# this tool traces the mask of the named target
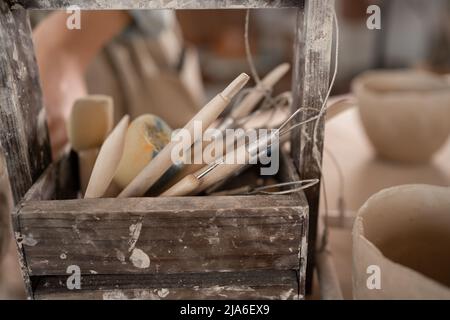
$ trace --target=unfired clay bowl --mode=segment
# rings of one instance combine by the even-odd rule
[[[358,101],[361,120],[368,137],[380,156],[387,159],[409,163],[424,163],[430,160],[434,153],[444,145],[450,133],[450,85],[445,78],[424,71],[400,70],[398,71],[369,71],[357,77],[352,84],[352,90]]]
[[[353,294],[355,299],[450,299],[450,188],[427,185],[404,185],[383,190],[373,196],[361,207],[356,218],[353,229]]]

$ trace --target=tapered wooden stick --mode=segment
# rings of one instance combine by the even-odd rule
[[[242,170],[249,162],[248,160],[255,156],[255,154],[249,154],[246,145],[241,145],[234,151],[241,160],[234,164],[222,163],[216,166],[206,174],[200,178],[197,178],[210,166],[208,165],[202,167],[194,172],[191,172],[181,179],[160,196],[174,196],[195,195],[205,190],[219,182]],[[347,109],[354,106],[354,99],[350,96],[339,96],[334,99],[331,99],[328,105],[330,115],[325,119],[328,121]],[[279,137],[279,143],[280,145],[289,140],[289,135],[286,134]],[[245,163],[242,163],[243,156],[246,160]],[[260,141],[259,145],[266,141]]]
[[[254,108],[257,104],[265,95],[267,90],[271,90],[276,83],[287,73],[290,67],[289,63],[283,63],[275,68],[270,72],[261,80],[260,84],[255,87],[241,102],[238,106],[231,111],[230,116],[234,119],[238,119],[242,117],[247,116]]]
[[[160,195],[160,196],[165,197],[188,195],[195,190],[200,186],[200,180],[190,173],[189,175],[185,176],[183,179]]]
[[[195,172],[194,174],[189,174],[161,195],[162,196],[180,196],[196,194],[204,190],[210,186],[232,174],[247,164],[252,157],[251,153],[248,150],[248,145],[242,144],[241,146],[224,156],[222,160],[226,161],[227,157],[232,157],[235,163],[229,164],[224,162],[216,165],[215,167],[208,165]],[[210,170],[207,168],[212,168],[206,175],[204,170]]]
[[[103,196],[108,188],[113,178],[122,155],[126,132],[129,122],[129,116],[125,115],[104,142],[100,150],[91,175],[87,189],[85,194],[85,198],[98,198]]]
[[[171,158],[172,150],[184,142],[171,141],[157,155],[131,182],[119,195],[119,197],[131,197],[142,196],[168,169],[173,163]],[[213,123],[223,111],[232,99],[242,88],[248,82],[249,76],[242,72],[227,88],[217,95],[192,118],[183,129],[192,137],[194,136],[194,122],[201,122],[203,130]]]
[[[230,116],[223,120],[223,122],[219,125],[218,129],[223,131],[233,125],[234,121],[240,118],[247,116],[251,112],[264,96],[267,90],[271,90],[276,83],[287,73],[290,67],[289,63],[283,63],[272,70],[261,80],[260,84],[253,88],[249,94],[245,96],[241,102],[231,111]],[[197,171],[205,166],[205,164],[197,164],[193,163],[191,164],[185,164],[181,170],[176,174],[168,184],[167,189],[174,185],[188,175]],[[200,150],[202,153],[208,143],[203,142],[203,146]],[[194,152],[194,151],[191,147],[191,151]]]

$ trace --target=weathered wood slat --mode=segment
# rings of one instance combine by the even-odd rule
[[[157,274],[163,278],[170,274],[177,274],[181,280],[180,273],[205,273],[204,278],[225,270],[229,274],[246,270],[252,273],[258,270],[301,270],[289,288],[271,283],[265,279],[268,286],[249,291],[247,286],[235,286],[231,294],[229,289],[209,285],[201,292],[183,287],[173,291],[173,297],[216,297],[225,294],[230,298],[278,298],[287,292],[304,295],[304,270],[307,212],[306,201],[302,193],[280,196],[186,197],[170,198],[100,199],[90,199],[42,201],[69,197],[77,189],[69,175],[76,175],[74,159],[70,157],[52,165],[29,191],[18,208],[16,230],[20,233],[19,243],[26,257],[26,271],[34,282],[44,277],[64,279],[68,265],[79,265],[84,276],[101,279],[106,276],[113,280],[128,279],[130,287],[121,292],[94,287],[81,293],[73,292],[73,296],[100,298],[123,294],[122,298],[157,298],[153,294],[165,287],[157,286],[151,291],[140,288],[141,278],[151,274]],[[279,178],[288,181],[298,179],[290,159],[282,154]],[[41,293],[35,286],[29,297],[48,298],[71,297],[67,290]],[[133,249],[149,257],[150,265],[144,269],[133,264]],[[202,286],[203,282],[195,277],[199,282],[194,286]]]
[[[190,274],[151,275],[123,275],[119,276],[99,275],[81,276],[81,290],[68,290],[66,284],[67,276],[39,277],[36,280],[34,299],[158,299],[284,299],[303,299],[303,295],[297,293],[297,276],[295,271],[286,270],[282,271],[270,270],[263,271],[243,272],[233,272]]]
[[[3,0],[0,4],[0,121],[0,146],[6,158],[15,203],[17,203],[49,164],[51,160],[49,141],[45,121],[45,114],[42,107],[42,100],[37,69],[34,56],[30,29],[26,10],[22,9],[11,10]]]
[[[307,265],[308,243],[308,235],[309,229],[308,225],[309,221],[309,208],[307,205],[304,211],[305,216],[303,228],[305,232],[302,236],[300,245],[299,266],[300,268],[298,272],[301,276],[298,278],[299,286],[299,294],[304,297],[305,293],[305,289],[306,273]],[[281,181],[299,181],[299,176],[295,168],[293,161],[293,159],[283,153],[281,158],[280,169],[278,174]],[[307,204],[307,201],[304,192],[296,192],[290,195],[290,196],[298,201],[298,203],[303,203]]]
[[[12,194],[11,192],[8,174],[5,160],[3,155],[0,151],[0,262],[8,247],[10,242],[11,236],[10,227],[11,229],[11,214],[13,206]]]
[[[31,9],[57,9],[66,8],[72,5],[76,5],[84,9],[165,9],[231,9],[254,8],[291,8],[298,7],[304,0],[98,0],[94,1],[78,0],[9,0],[11,4],[20,4],[25,7]]]
[[[71,153],[62,157],[59,161],[51,163],[41,176],[25,195],[23,199],[23,202],[35,200],[39,201],[44,200],[53,200],[76,199],[79,192],[79,179],[76,153],[72,152]]]
[[[14,202],[16,205],[51,161],[50,147],[42,104],[42,100],[37,69],[37,65],[35,61],[30,27],[26,10],[19,8],[11,11],[6,2],[0,1],[0,8],[0,153],[4,154],[6,160]],[[28,295],[31,295],[30,281],[23,251],[19,248],[19,259]],[[17,225],[16,209],[12,214],[14,226]]]
[[[112,199],[53,201],[30,202],[23,205],[19,215],[22,243],[31,275],[65,275],[68,265],[78,265],[84,273],[96,272],[100,274],[139,273],[167,273],[229,271],[267,269],[299,269],[299,258],[301,247],[301,238],[304,233],[304,209],[298,201],[285,196],[244,196],[240,197],[211,197]]]
[[[329,85],[329,79],[331,60],[331,51],[333,35],[333,14],[334,0],[307,0],[304,10],[299,10],[298,15],[293,78],[293,91],[294,99],[293,108],[311,108],[316,111],[301,113],[297,120],[301,121],[318,114]],[[292,156],[302,179],[321,179],[320,169],[316,161],[316,157],[321,164],[322,158],[324,131],[323,117],[318,126],[317,135],[317,149],[313,145],[313,137],[315,122],[310,123],[297,130],[293,135],[294,139],[292,143]],[[316,248],[317,226],[320,191],[320,183],[305,191],[309,206],[308,262],[307,271],[307,292],[310,289],[314,266],[314,252]]]

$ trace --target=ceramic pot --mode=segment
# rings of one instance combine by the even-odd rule
[[[404,185],[386,189],[374,195],[362,206],[357,215],[353,228],[353,293],[355,299],[450,299],[450,188],[426,185]]]
[[[357,77],[352,84],[352,90],[358,101],[360,116],[366,133],[370,141],[379,155],[384,158],[409,163],[424,163],[430,160],[434,153],[444,145],[450,133],[450,85],[445,78],[423,71],[402,70],[398,71],[369,71]]]

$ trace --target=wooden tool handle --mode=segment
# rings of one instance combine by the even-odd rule
[[[226,155],[224,159],[225,161],[227,156],[232,157],[236,164],[231,164],[223,163],[218,165],[199,180],[199,185],[192,190],[185,187],[186,182],[183,178],[170,189],[177,190],[177,195],[179,196],[191,194],[196,194],[204,190],[210,186],[223,179],[227,177],[241,168],[246,165],[249,159],[249,155],[247,151],[247,147],[245,145],[241,145],[241,146]],[[197,177],[201,175],[210,165],[207,165],[202,168],[194,173],[185,177],[185,178],[191,176]],[[184,192],[189,189],[189,193],[181,193],[182,190]]]
[[[226,157],[231,154],[229,152],[225,157],[225,162],[217,166],[208,173],[201,178],[199,187],[192,193],[195,194],[201,192],[224,179],[228,178],[230,176],[234,173],[239,171],[239,170],[253,161],[262,152],[261,149],[266,147],[271,138],[270,135],[264,139],[259,139],[256,143],[249,145],[243,144],[237,147],[232,153],[236,155],[234,159],[235,163],[227,163]],[[199,176],[205,169],[201,169],[194,175]]]
[[[81,150],[78,153],[79,176],[80,178],[80,190],[83,196],[85,194],[92,172],[94,166],[99,152],[99,148],[91,148],[93,149]]]
[[[80,98],[75,101],[71,111],[70,117],[67,124],[69,140],[74,150],[79,151],[100,147],[110,132],[113,126],[113,101],[111,97],[103,95],[89,95]]]
[[[85,194],[85,198],[97,198],[102,197],[108,188],[113,178],[121,158],[123,150],[126,132],[129,122],[129,117],[126,114],[104,142],[100,150],[91,175]]]
[[[264,96],[267,90],[269,90],[286,74],[290,67],[289,63],[283,63],[275,68],[262,79],[260,84],[255,87],[242,101],[238,106],[231,111],[230,116],[234,119],[238,119],[248,115],[254,108],[257,104]]]
[[[173,140],[163,148],[158,154],[131,182],[119,195],[119,197],[127,197],[142,196],[168,169],[172,164],[171,154],[173,149],[177,146],[183,143],[183,141],[179,142]],[[201,122],[203,129],[205,129],[211,125],[228,105],[230,101],[242,88],[247,82],[249,78],[245,73],[241,73],[233,82],[217,95],[194,116],[183,129],[192,137],[194,137],[194,125],[197,121]]]
[[[213,185],[218,182],[228,177],[243,167],[247,165],[246,163],[242,164],[241,163],[237,164],[228,164],[224,163],[219,165],[201,179],[199,186],[190,194],[197,194],[205,190]]]
[[[200,180],[195,177],[195,176],[191,174],[186,176],[181,180],[173,186],[159,196],[165,197],[182,196],[191,194],[194,191],[200,186]]]

